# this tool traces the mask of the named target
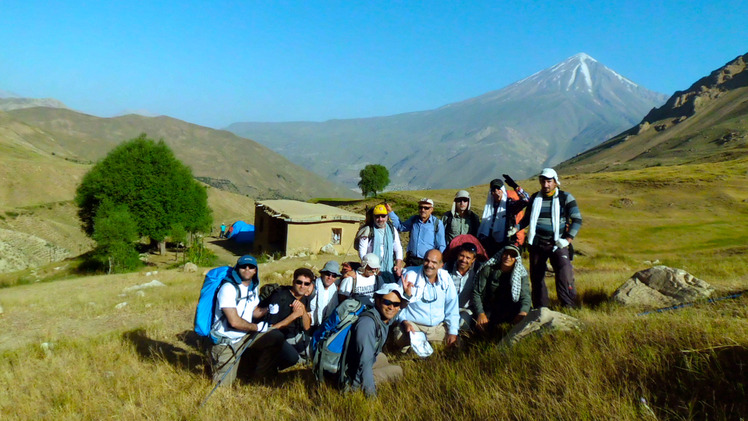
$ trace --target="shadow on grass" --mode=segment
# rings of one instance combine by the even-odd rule
[[[674,362],[641,380],[646,384],[655,411],[664,418],[703,419],[742,419],[748,411],[748,347],[744,345],[728,345],[708,348],[676,351],[669,360]]]
[[[581,306],[586,308],[595,309],[600,307],[605,304],[609,303],[609,295],[601,288],[596,288],[592,289],[586,290],[579,296],[579,302]]]
[[[207,239],[207,237],[205,241],[213,245],[220,247],[229,252],[237,256],[239,256],[250,253],[252,252],[253,244],[251,243],[237,243],[232,240],[228,239],[219,239],[215,238]]]
[[[185,349],[175,345],[149,338],[144,329],[137,329],[123,334],[123,338],[134,344],[138,353],[142,359],[155,362],[160,361],[165,361],[177,368],[199,375],[207,375],[207,364],[204,356],[199,350],[199,342],[195,334],[194,343],[187,344],[194,349]]]

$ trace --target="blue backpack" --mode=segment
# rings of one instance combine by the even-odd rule
[[[223,266],[211,270],[207,273],[200,293],[200,297],[197,305],[194,322],[194,329],[198,336],[206,338],[210,338],[213,344],[217,344],[220,339],[211,334],[217,292],[228,274],[233,268],[230,266]],[[237,304],[241,295],[238,286],[234,282],[229,281],[237,290]]]
[[[337,379],[340,387],[346,384],[346,352],[348,348],[351,327],[368,308],[356,299],[345,299],[315,332],[312,338],[310,346],[312,353],[313,371],[318,381],[322,383],[327,375]]]

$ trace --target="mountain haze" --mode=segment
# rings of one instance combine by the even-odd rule
[[[552,165],[598,144],[636,123],[652,108],[663,103],[666,97],[639,86],[582,53],[502,89],[433,110],[382,117],[311,122],[269,123],[233,123],[227,129],[242,136],[253,138],[292,160],[298,162],[317,173],[350,186],[356,186],[359,170],[369,163],[378,163],[389,167],[392,182],[390,189],[456,188],[485,183],[492,178],[506,172],[520,178],[536,173],[541,166]]]
[[[640,123],[606,142],[562,164],[561,167],[570,172],[590,172],[635,169],[652,166],[671,165],[690,163],[724,161],[748,156],[748,54],[736,58],[697,81],[684,91],[678,91],[661,107],[654,109],[643,118]]]
[[[36,107],[12,110],[5,113],[5,118],[0,123],[6,125],[22,123],[26,130],[20,139],[43,151],[71,161],[96,161],[102,158],[115,146],[121,142],[145,133],[151,138],[162,139],[171,147],[178,158],[191,167],[196,178],[212,186],[257,198],[296,198],[352,196],[352,192],[290,162],[282,156],[251,140],[242,138],[226,131],[211,129],[164,116],[153,118],[131,115],[113,118],[100,118],[61,108]]]

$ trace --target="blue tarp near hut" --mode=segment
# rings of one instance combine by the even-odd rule
[[[254,225],[248,224],[243,221],[236,221],[232,226],[232,230],[231,234],[228,238],[232,240],[237,243],[253,243],[255,236],[255,229]]]

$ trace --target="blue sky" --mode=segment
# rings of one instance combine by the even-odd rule
[[[0,0],[0,89],[28,97],[53,97],[80,111],[106,117],[128,110],[145,110],[216,128],[240,121],[295,121],[378,116],[431,109],[501,88],[583,51],[637,84],[670,95],[748,50],[748,1],[614,1],[585,3],[568,1],[369,1],[181,1],[141,2]]]

